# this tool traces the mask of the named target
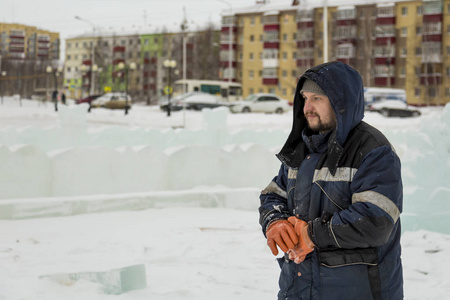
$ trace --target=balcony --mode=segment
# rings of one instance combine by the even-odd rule
[[[262,60],[263,68],[278,68],[279,64],[279,60],[278,59],[270,58],[265,58]]]
[[[441,85],[442,83],[442,74],[438,73],[433,73],[435,74],[421,74],[420,77],[420,84],[423,85]]]
[[[278,83],[278,78],[263,78],[262,83],[264,85],[277,85]]]
[[[297,67],[308,68],[314,66],[314,58],[299,58],[301,59],[297,59]]]
[[[113,48],[113,52],[125,52],[126,48],[125,46],[116,46]]]

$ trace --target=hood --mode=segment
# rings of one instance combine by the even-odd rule
[[[300,93],[303,84],[307,78],[318,84],[327,95],[330,101],[336,116],[337,124],[336,129],[330,137],[328,144],[328,154],[334,157],[337,164],[342,153],[343,146],[349,133],[357,124],[361,122],[364,116],[364,92],[362,78],[356,70],[341,62],[330,62],[319,65],[307,70],[300,78],[297,84],[294,100],[293,111],[293,123],[291,132],[285,144],[280,152],[277,156],[281,161],[289,167],[296,169],[298,168],[307,151],[302,138],[303,129],[307,127],[307,122],[303,112],[304,100]]]

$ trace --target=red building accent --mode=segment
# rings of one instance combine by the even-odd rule
[[[228,51],[229,48],[229,44],[227,43],[222,43],[221,46],[221,50],[226,51]],[[232,42],[232,50],[236,50],[236,44]]]
[[[426,23],[441,23],[443,20],[442,14],[433,14],[435,15],[429,14],[431,15],[423,15],[423,22]]]
[[[280,27],[280,25],[278,24],[265,24],[264,27],[264,31],[279,31]]]
[[[377,25],[395,25],[396,23],[396,17],[394,16],[390,17],[377,17],[376,22]]]
[[[388,78],[386,77],[376,77],[374,80],[375,85],[380,86],[387,86],[388,84]],[[390,77],[391,86],[394,86],[395,84],[395,79],[394,77]]]
[[[421,75],[420,80],[420,84],[423,85],[433,85],[438,84],[438,85],[442,84],[442,77],[439,75],[433,75],[425,76]]]
[[[389,42],[392,45],[394,45],[396,41],[396,38],[393,36],[389,37],[376,37],[375,44],[377,46],[384,46],[389,45]]]
[[[297,22],[297,29],[302,29],[313,28],[314,24],[313,21],[299,21],[301,22]]]
[[[349,19],[345,20],[337,20],[336,25],[339,26],[352,26],[357,25],[357,20],[355,19]]]
[[[279,42],[264,42],[264,49],[278,49],[279,47]]]
[[[278,83],[278,78],[263,78],[263,85],[277,85]]]
[[[395,65],[395,57],[376,57],[375,60],[375,65]],[[390,61],[388,64],[388,59],[390,59]]]
[[[125,52],[126,48],[125,46],[116,46],[113,48],[113,52]]]
[[[427,35],[423,35],[422,37],[422,41],[425,42],[442,42],[442,35],[440,34],[429,34]]]

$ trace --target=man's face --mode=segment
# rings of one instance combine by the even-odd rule
[[[328,97],[323,95],[317,94],[310,92],[303,92],[303,97],[305,101],[303,111],[308,124],[308,126],[311,130],[323,133],[333,130],[336,126],[336,117],[334,112],[332,108]]]

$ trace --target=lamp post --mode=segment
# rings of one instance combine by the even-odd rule
[[[171,60],[167,59],[163,62],[164,67],[167,68],[168,72],[168,85],[164,88],[164,92],[167,94],[168,98],[167,112],[167,116],[170,116],[171,114],[171,96],[172,92],[171,81],[171,70],[175,68],[177,64],[175,60]]]
[[[0,80],[0,85],[1,83],[0,87],[1,95],[1,103],[3,106],[3,80]],[[6,77],[7,72],[5,71],[1,71],[0,76],[2,77]]]
[[[128,93],[129,75],[129,70],[133,70],[132,71],[136,70],[137,66],[135,62],[132,62],[128,65],[122,62],[121,61],[118,65],[118,69],[120,70],[124,70],[125,72],[125,115],[128,114],[129,107],[128,100]]]
[[[58,81],[57,79],[60,75],[63,70],[62,67],[52,68],[51,66],[47,66],[46,71],[49,75],[52,74],[53,74],[54,82],[54,90],[52,93],[52,101],[54,101],[55,109],[55,111],[58,111],[57,95],[58,91]]]
[[[96,32],[96,28],[95,24],[88,20],[80,17],[79,16],[75,16],[74,18],[80,21],[85,22],[91,25],[93,30],[93,35],[94,37]],[[90,81],[88,95],[89,97],[89,94],[93,94],[95,93],[95,89],[93,83],[92,85],[93,80],[93,76],[92,69],[91,67]],[[93,44],[92,42],[91,51],[91,65],[92,67],[96,65],[94,64],[95,60],[95,38]]]

